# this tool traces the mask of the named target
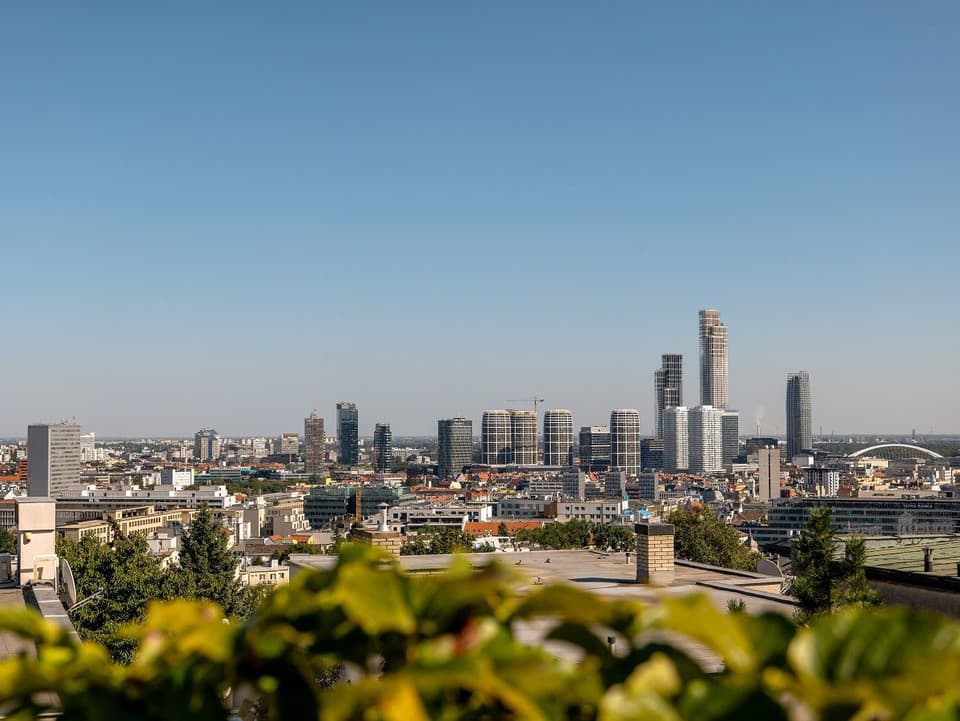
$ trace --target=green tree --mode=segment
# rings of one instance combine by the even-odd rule
[[[501,521],[498,526],[497,535],[502,537],[506,537],[510,536],[509,530],[505,522]]]
[[[0,553],[17,554],[16,541],[16,535],[10,530],[6,528],[0,528]]]
[[[155,599],[171,599],[183,594],[185,589],[177,576],[162,569],[159,561],[149,555],[147,542],[140,534],[126,538],[117,538],[111,546],[101,544],[96,538],[88,536],[78,543],[64,538],[58,541],[57,553],[69,562],[76,582],[78,601],[100,594],[74,611],[70,617],[82,638],[95,640],[105,645],[115,660],[127,662],[131,659],[134,646],[129,640],[119,637],[118,633],[125,625],[142,619],[148,602]]]
[[[745,546],[736,530],[722,521],[711,510],[704,508],[696,509],[678,509],[669,515],[668,521],[675,526],[675,552],[678,557],[686,560],[739,570],[755,571],[759,555]]]
[[[450,527],[425,527],[420,530],[401,547],[401,555],[424,555],[458,553],[473,551],[473,537],[458,528]]]
[[[217,603],[225,609],[229,615],[243,615],[247,605],[245,592],[237,575],[238,561],[229,548],[229,541],[224,528],[204,504],[199,510],[188,528],[182,536],[179,563],[188,591],[185,596],[206,599]]]
[[[838,559],[842,543],[838,537],[832,521],[830,510],[826,508],[813,508],[792,550],[792,565],[795,579],[790,591],[800,602],[799,620],[806,621],[819,614],[828,613],[847,605],[878,605],[882,599],[879,593],[869,587],[864,570],[865,546],[862,538],[854,537],[847,539],[842,558]]]

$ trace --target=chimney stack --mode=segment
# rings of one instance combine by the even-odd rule
[[[636,581],[641,584],[660,585],[670,585],[674,577],[674,538],[675,528],[673,524],[657,523],[641,523],[635,525],[635,529],[637,545],[636,554]]]

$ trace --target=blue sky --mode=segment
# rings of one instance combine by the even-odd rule
[[[957,329],[960,208],[960,99],[957,95],[959,6],[952,2],[844,3],[308,3],[26,4],[0,9],[0,246],[5,294],[0,313],[6,337],[0,398],[0,435],[22,435],[28,422],[73,416],[102,435],[186,434],[205,424],[231,435],[301,429],[303,415],[317,407],[332,427],[336,400],[356,400],[364,434],[378,421],[392,421],[395,434],[434,433],[438,417],[479,412],[537,392],[552,407],[571,407],[577,424],[602,423],[614,407],[639,407],[645,431],[652,428],[652,373],[664,351],[685,354],[685,401],[697,402],[697,309],[718,307],[730,329],[730,398],[747,429],[782,430],[785,374],[803,368],[812,374],[815,426],[840,432],[960,432]]]

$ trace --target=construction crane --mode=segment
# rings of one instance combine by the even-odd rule
[[[507,399],[507,403],[532,403],[535,415],[539,416],[538,412],[539,404],[544,402],[544,398],[539,398],[535,395],[533,398],[517,399]]]

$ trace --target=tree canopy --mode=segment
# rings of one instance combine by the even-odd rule
[[[801,620],[806,620],[815,615],[830,612],[847,605],[878,605],[881,600],[880,594],[869,587],[864,570],[865,546],[863,539],[859,537],[846,538],[842,558],[838,558],[841,544],[832,521],[830,509],[814,507],[792,550],[792,561],[794,580],[790,591],[801,603]]]
[[[691,561],[740,570],[755,571],[760,554],[746,547],[735,529],[722,521],[710,510],[706,508],[678,509],[669,515],[667,521],[675,526],[675,552],[677,557]]]
[[[635,549],[635,537],[632,529],[622,525],[603,524],[580,520],[569,520],[571,521],[549,523],[538,529],[523,529],[517,532],[516,537],[517,542],[530,542],[548,548],[560,550],[586,548],[592,545],[602,550],[627,551]]]

